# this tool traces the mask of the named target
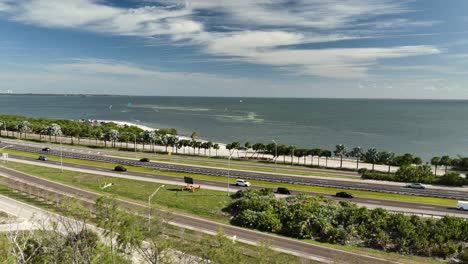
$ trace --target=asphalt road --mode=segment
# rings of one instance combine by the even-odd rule
[[[315,196],[322,196],[336,200],[347,200],[365,206],[380,207],[396,211],[430,214],[441,216],[448,214],[468,217],[468,211],[460,211],[456,210],[455,203],[452,207],[448,206],[419,203],[397,201],[380,199],[366,198],[356,197],[352,199],[340,198],[333,195],[330,195],[317,192],[301,191],[290,190],[292,194],[305,193]],[[158,174],[156,173],[148,173],[131,171],[123,172],[116,172],[110,169],[88,165],[63,162],[64,169],[81,169],[93,171],[97,174],[104,172],[111,172],[132,177],[140,177],[165,181],[180,182],[179,185],[184,185],[183,178]],[[225,189],[227,186],[226,182],[222,182],[196,179],[196,176],[193,183],[196,185],[200,185],[204,188],[209,188],[218,187],[215,189]],[[37,159],[15,155],[9,155],[14,159],[40,163],[52,164],[60,167],[60,161],[38,161]],[[236,187],[234,183],[235,179],[231,179],[230,187],[234,188]],[[263,187],[252,186],[248,188],[260,189]]]
[[[80,153],[65,151],[61,153],[65,157],[106,162],[115,164],[145,167],[157,170],[175,171],[176,172],[201,174],[217,176],[227,176],[229,172],[231,177],[236,178],[260,180],[282,183],[287,183],[339,188],[343,189],[372,191],[412,195],[459,199],[468,199],[468,192],[459,191],[453,190],[429,188],[423,190],[407,188],[400,186],[380,184],[376,184],[367,182],[357,182],[335,179],[315,178],[311,178],[304,176],[296,176],[271,173],[265,173],[223,169],[219,168],[211,168],[188,165],[173,164],[158,162],[147,162],[145,163],[134,160],[87,153]],[[8,145],[12,149],[38,153],[45,155],[53,155],[60,156],[61,152],[55,148],[48,152],[43,152],[40,147],[6,143],[0,143],[0,148]]]
[[[229,236],[235,236],[241,241],[251,243],[255,243],[260,240],[267,240],[271,241],[273,247],[297,255],[317,260],[327,262],[333,261],[339,259],[341,263],[347,260],[354,263],[394,263],[396,262],[373,257],[312,244],[305,243],[298,240],[277,236],[219,223],[182,214],[171,212],[170,218],[170,222],[177,225],[191,228],[195,230],[214,233],[221,229]],[[78,199],[88,202],[96,200],[100,195],[95,193],[53,182],[29,175],[12,170],[0,167],[0,173],[12,179],[19,180],[32,184],[38,188],[45,188],[63,194],[71,195]],[[132,210],[145,209],[144,205],[123,200],[119,200],[122,206]]]

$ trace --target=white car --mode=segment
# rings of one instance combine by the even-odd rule
[[[410,183],[406,185],[407,188],[420,189],[425,189],[425,186],[423,184],[419,183]]]
[[[237,179],[235,183],[236,186],[248,187],[251,186],[251,183],[247,181],[241,179]]]
[[[460,210],[468,210],[468,202],[464,201],[458,201],[457,204],[457,209]]]

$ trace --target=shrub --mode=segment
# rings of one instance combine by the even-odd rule
[[[449,172],[443,176],[439,177],[437,181],[438,184],[453,186],[462,186],[465,184],[467,184],[467,180],[465,178],[461,177],[459,173],[453,172]]]
[[[261,191],[251,190],[244,193],[242,197],[232,202],[237,205],[238,210],[234,212],[232,223],[237,225],[285,235],[293,237],[311,239],[333,243],[347,244],[351,242],[359,245],[402,254],[412,254],[439,257],[453,257],[468,258],[463,246],[468,240],[468,221],[458,217],[446,216],[440,219],[435,219],[399,214],[393,214],[381,208],[370,210],[348,202],[338,202],[322,197],[314,197],[304,194],[278,199],[268,193],[264,195]]]

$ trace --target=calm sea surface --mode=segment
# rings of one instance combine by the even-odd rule
[[[255,98],[212,98],[174,97],[66,96],[0,95],[0,113],[16,114],[29,116],[74,119],[103,119],[128,121],[154,127],[172,127],[178,129],[181,134],[188,135],[195,130],[201,138],[219,142],[244,141],[269,143],[273,138],[280,144],[294,144],[298,146],[334,148],[335,144],[342,143],[350,148],[354,146],[369,147],[373,146],[398,153],[412,152],[426,158],[436,155],[468,155],[468,101],[384,100],[350,99],[277,99]]]

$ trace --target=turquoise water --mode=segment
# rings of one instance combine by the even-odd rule
[[[336,99],[219,98],[98,96],[64,96],[0,95],[0,113],[71,119],[103,119],[129,121],[155,127],[175,127],[182,134],[188,135],[195,130],[202,138],[219,142],[244,141],[269,143],[273,138],[280,144],[294,144],[298,146],[332,148],[339,143],[347,144],[349,148],[356,146],[369,147],[373,146],[398,153],[411,152],[426,158],[436,155],[468,155],[468,101]]]

